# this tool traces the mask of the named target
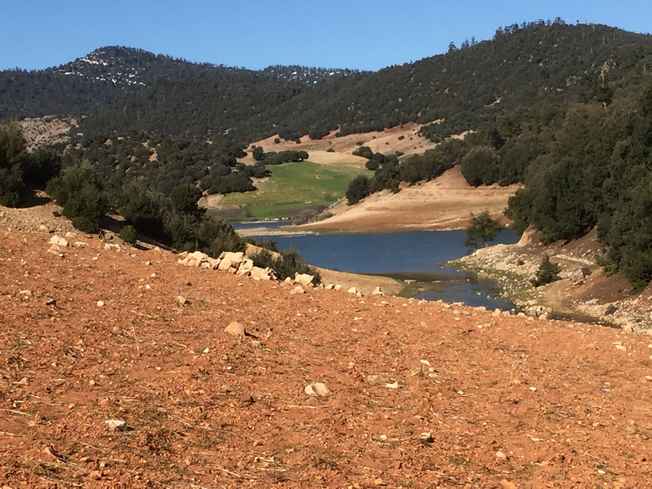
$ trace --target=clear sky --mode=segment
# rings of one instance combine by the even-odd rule
[[[257,68],[273,64],[298,64],[314,66],[373,69],[414,60],[445,51],[450,41],[458,43],[473,36],[480,40],[490,38],[498,26],[531,20],[561,17],[570,23],[578,20],[612,25],[639,32],[652,31],[652,0],[646,0],[281,0],[0,0],[0,69],[18,67],[32,69],[62,64],[101,46],[124,45],[199,61]]]

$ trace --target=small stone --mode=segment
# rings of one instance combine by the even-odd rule
[[[245,326],[238,322],[231,322],[224,330],[224,332],[232,336],[237,337],[244,337],[245,335]]]
[[[501,451],[497,451],[495,455],[497,460],[503,460],[503,461],[507,459],[507,455]]]
[[[49,243],[49,244],[63,248],[69,247],[68,246],[68,241],[64,238],[60,236],[56,235],[55,235],[50,238]]]
[[[316,382],[309,384],[304,388],[304,392],[308,395],[312,397],[325,397],[330,395],[330,391],[326,385],[326,384],[319,382]]]
[[[301,285],[297,285],[297,286],[293,288],[290,292],[290,295],[306,294],[304,289]]]
[[[45,303],[45,304],[49,306],[56,305],[56,299],[52,298],[48,298]]]
[[[432,444],[434,440],[434,439],[431,432],[424,432],[419,435],[419,439],[421,443],[426,444]]]
[[[101,301],[97,301],[96,305],[98,306],[96,307],[104,307],[105,304],[104,301],[100,300]]]
[[[105,423],[110,431],[125,431],[128,429],[126,421],[119,419],[109,419],[105,421]]]
[[[395,390],[399,389],[400,386],[398,382],[392,382],[394,383],[389,383],[385,384],[385,387],[389,389]]]
[[[189,300],[185,297],[180,295],[176,297],[176,304],[181,307],[183,307],[190,304]]]

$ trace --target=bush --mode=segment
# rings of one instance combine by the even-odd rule
[[[67,168],[62,175],[50,181],[47,188],[48,192],[63,208],[63,215],[71,219],[76,227],[82,231],[91,233],[99,230],[99,223],[109,210],[109,203],[103,188],[89,164],[84,163]]]
[[[361,175],[353,179],[350,184],[346,192],[346,197],[349,205],[353,205],[366,197],[370,194],[370,184],[369,179],[365,176]]]
[[[137,231],[135,227],[131,225],[126,225],[120,230],[119,236],[123,241],[129,244],[134,245],[136,244],[138,237]]]
[[[496,151],[492,148],[488,146],[480,146],[470,150],[462,160],[461,165],[461,173],[469,184],[476,187],[481,185],[495,183],[498,179],[498,157]]]
[[[355,149],[352,153],[353,155],[358,156],[369,159],[373,158],[374,154],[372,150],[367,146],[359,146],[359,147]]]
[[[282,280],[289,278],[293,279],[296,274],[308,274],[314,276],[313,284],[318,285],[321,281],[321,277],[318,271],[306,264],[296,251],[281,252],[279,258],[274,258],[271,252],[267,250],[263,250],[252,257],[255,265],[262,268],[271,268],[277,279]]]
[[[263,148],[258,146],[254,148],[253,153],[253,157],[257,162],[260,161],[264,160],[265,156],[265,154]]]
[[[540,265],[535,277],[532,281],[532,283],[535,287],[539,287],[551,283],[560,279],[559,275],[560,269],[558,265],[551,262],[549,256],[546,255],[543,259]]]
[[[489,242],[494,240],[500,228],[499,224],[491,218],[487,211],[475,216],[473,216],[471,225],[469,227],[466,232],[467,234],[465,242],[466,246],[478,248],[484,246]]]

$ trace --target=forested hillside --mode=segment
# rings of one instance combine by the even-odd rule
[[[308,134],[317,139],[336,128],[342,134],[387,128],[411,121],[423,123],[422,134],[443,145],[423,155],[400,159],[394,155],[368,154],[373,179],[357,179],[348,195],[352,203],[379,189],[399,190],[401,181],[410,184],[436,177],[455,163],[471,185],[525,183],[525,188],[512,200],[509,212],[519,226],[534,224],[548,241],[577,238],[596,226],[608,250],[604,263],[613,270],[623,270],[636,286],[652,281],[652,225],[649,221],[652,190],[652,37],[599,25],[568,25],[559,19],[500,28],[492,40],[451,45],[448,53],[372,73],[276,66],[260,71],[194,63],[129,48],[103,48],[66,65],[38,72],[0,71],[0,119],[49,113],[81,115],[79,146],[62,159],[92,168],[101,184],[117,188],[135,182],[158,195],[166,194],[178,183],[212,192],[252,190],[251,176],[265,174],[265,162],[247,169],[234,162],[244,144],[277,133],[285,140]],[[470,130],[463,142],[446,138]]]
[[[605,97],[598,84],[601,75],[608,74],[610,87],[614,89],[639,81],[652,65],[652,37],[597,25],[568,25],[559,20],[510,26],[498,30],[493,41],[466,42],[460,47],[451,46],[448,53],[406,64],[389,67],[374,74],[343,70],[324,70],[295,67],[273,67],[260,71],[188,62],[139,50],[113,47],[100,49],[67,65],[39,72],[4,71],[0,73],[0,118],[35,115],[70,113],[91,115],[84,123],[87,132],[94,134],[129,129],[202,136],[227,133],[250,141],[279,131],[289,138],[308,133],[319,136],[339,127],[343,133],[385,128],[409,121],[428,122],[445,119],[445,123],[429,126],[424,132],[435,138],[485,125],[505,115],[545,100],[549,103],[587,102]]]

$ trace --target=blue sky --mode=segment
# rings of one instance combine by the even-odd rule
[[[652,5],[651,0],[482,0],[453,1],[445,0],[331,0],[324,1],[273,0],[109,0],[0,0],[2,21],[0,32],[0,69],[18,67],[32,69],[57,65],[81,56],[98,47],[108,45],[126,45],[193,60],[257,68],[273,64],[292,64],[373,69],[414,60],[444,51],[450,41],[461,42],[466,38],[486,39],[492,36],[497,26],[535,19],[561,17],[570,22],[578,20],[608,24],[639,32],[651,31]]]

